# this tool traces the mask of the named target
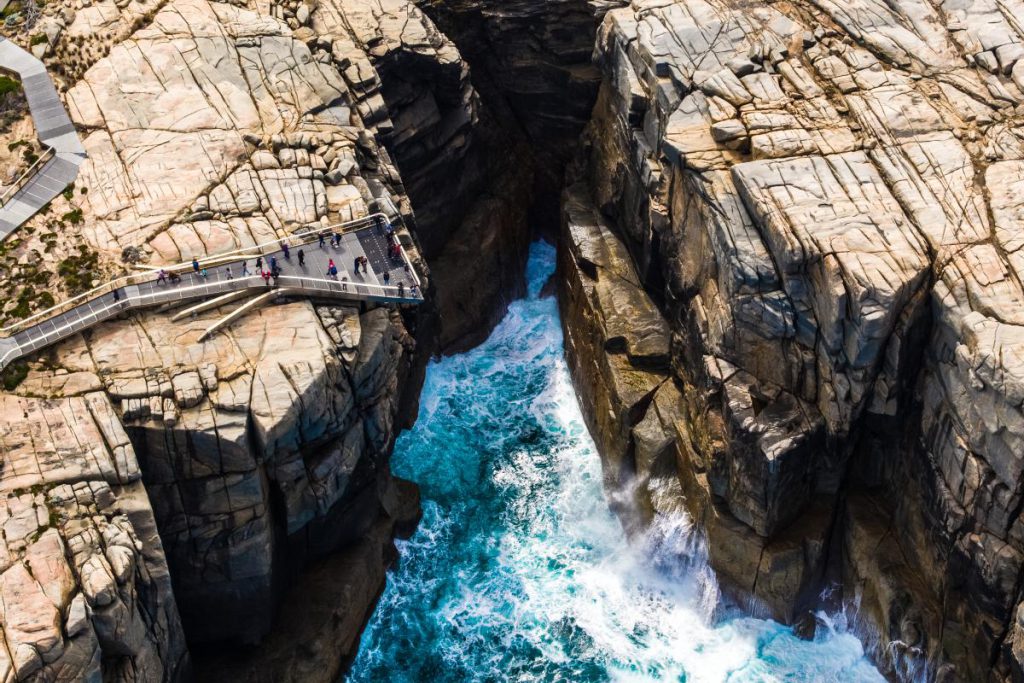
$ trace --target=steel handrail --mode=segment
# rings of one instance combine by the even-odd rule
[[[246,289],[262,290],[270,289],[271,285],[258,275],[251,275],[232,279],[181,287],[168,284],[166,289],[128,294],[91,312],[91,317],[96,318],[108,312],[148,306],[157,303],[186,299]],[[298,282],[301,289],[328,290],[345,294],[360,295],[360,290],[365,290],[365,295],[395,301],[417,302],[422,298],[400,295],[398,286],[377,284],[348,280],[339,280],[307,276],[280,275],[278,281]],[[43,333],[27,342],[34,345],[55,336],[60,337],[64,332],[77,326],[83,329],[90,325],[82,324],[88,317],[73,320]],[[5,365],[8,354],[20,352],[16,349],[5,354],[0,366]],[[282,289],[281,285],[276,281],[272,289]],[[313,283],[312,287],[304,284]],[[49,319],[40,323],[45,324]]]
[[[139,273],[130,274],[116,278],[90,290],[26,318],[0,328],[0,335],[9,336],[28,327],[37,322],[74,308],[88,300],[94,299],[122,287],[150,281],[161,272],[174,273],[181,269],[188,270],[193,268],[192,261],[153,268]],[[293,233],[293,237],[311,237],[308,241],[301,242],[293,246],[303,246],[317,240],[321,234],[344,231],[351,232],[354,226],[372,223],[374,218],[379,217],[388,225],[391,221],[385,213],[377,212],[358,219],[335,224],[321,228],[310,228]],[[227,257],[251,254],[268,246],[277,245],[286,240],[281,238],[227,252],[194,259],[201,266],[222,262]],[[414,267],[399,242],[403,259],[409,264],[410,271],[419,288],[420,282]]]
[[[36,161],[18,178],[12,184],[0,197],[0,207],[6,205],[9,199],[26,185],[25,179],[36,176],[36,167],[47,162],[56,155],[55,149],[51,145],[46,145],[46,148]]]

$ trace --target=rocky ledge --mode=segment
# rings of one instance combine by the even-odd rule
[[[1024,172],[1024,41],[1017,18],[1024,8],[990,3],[785,2],[762,7],[700,0],[635,0],[604,15],[594,55],[604,75],[594,114],[563,200],[563,309],[570,360],[605,460],[606,477],[631,528],[642,529],[652,517],[684,506],[706,531],[711,561],[729,592],[755,609],[789,622],[821,604],[822,590],[833,588],[856,609],[882,667],[895,675],[924,670],[929,677],[1012,680],[1024,674],[1022,443],[1024,438],[1020,245]]]

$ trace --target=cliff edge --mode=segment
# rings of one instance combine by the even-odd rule
[[[414,419],[426,358],[437,347],[437,309],[285,300],[255,309],[212,336],[206,332],[239,304],[224,305],[183,316],[165,307],[108,322],[11,367],[0,395],[0,677],[17,680],[186,680],[259,674],[276,680],[335,680],[384,584],[384,570],[395,558],[392,537],[408,531],[419,515],[416,487],[392,478],[387,461],[399,431]],[[208,1],[49,4],[27,18],[16,38],[46,59],[89,156],[77,182],[11,237],[0,251],[5,322],[13,322],[121,274],[289,238],[295,231],[319,229],[378,211],[388,212],[424,281],[424,292],[434,296],[427,266],[419,249],[416,220],[398,168],[386,146],[421,133],[439,148],[449,139],[471,140],[475,124],[470,86],[457,86],[448,120],[464,126],[426,134],[429,123],[402,114],[403,106],[419,111],[454,74],[467,71],[458,53],[412,4],[278,3],[268,5]],[[395,54],[415,54],[427,88],[389,104],[378,68]],[[30,135],[31,125],[15,124],[8,135]],[[455,168],[461,160],[458,143],[450,143]],[[297,618],[293,605],[306,604],[305,618]],[[260,657],[245,649],[260,642]]]
[[[1024,169],[1024,36],[1017,21],[1023,8],[987,3],[782,2],[763,7],[698,0],[636,0],[605,15],[593,56],[604,74],[594,113],[563,198],[563,309],[571,364],[604,455],[607,484],[620,497],[627,524],[641,530],[652,517],[684,506],[706,531],[711,561],[727,589],[752,607],[789,622],[821,604],[820,592],[836,585],[874,632],[876,657],[889,672],[1010,680],[1021,676],[1021,581],[1024,562],[1021,509],[1020,302],[1024,300],[1018,254]]]

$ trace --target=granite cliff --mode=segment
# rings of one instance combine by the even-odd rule
[[[0,558],[0,676],[6,680],[163,680],[202,679],[333,680],[352,652],[394,557],[393,535],[408,532],[418,515],[416,487],[392,478],[387,462],[395,437],[414,418],[424,364],[438,343],[437,309],[326,305],[297,299],[258,309],[207,340],[205,330],[237,304],[172,319],[175,310],[153,310],[98,327],[7,371],[0,399],[0,518],[3,530]],[[76,184],[3,244],[4,317],[10,322],[136,267],[153,267],[279,239],[299,229],[329,225],[380,210],[404,219],[399,235],[426,279],[412,207],[390,151],[421,134],[438,150],[450,145],[453,169],[461,168],[460,146],[474,139],[476,101],[459,54],[412,4],[296,3],[264,6],[187,0],[155,3],[48,3],[16,37],[47,60],[89,155]],[[407,67],[404,76],[430,86],[388,106],[383,96],[383,64],[396,55],[414,55],[423,80]],[[402,115],[451,94],[443,123]],[[424,243],[439,252],[445,241],[427,229]],[[514,291],[515,278],[494,291]]]
[[[47,60],[90,155],[77,184],[4,244],[0,253],[5,319],[17,319],[119,273],[254,244],[381,209],[403,216],[402,239],[429,276],[430,303],[417,310],[290,301],[260,309],[206,341],[203,331],[230,308],[176,320],[160,309],[118,320],[49,350],[8,376],[0,398],[1,678],[166,680],[203,679],[333,680],[352,650],[394,555],[391,539],[418,515],[415,488],[391,477],[387,461],[398,431],[414,417],[424,363],[432,352],[465,349],[481,339],[518,292],[531,228],[558,238],[560,295],[568,358],[603,464],[610,499],[629,531],[640,535],[658,516],[688,514],[697,522],[722,585],[745,608],[789,622],[807,622],[809,610],[848,604],[880,664],[892,677],[1012,681],[1024,677],[1024,529],[1022,521],[1021,241],[1024,180],[1024,7],[1016,3],[793,0],[762,5],[706,0],[341,0],[252,2],[197,0],[78,0],[33,6],[15,38]],[[32,125],[22,117],[5,134],[12,156],[29,142]]]
[[[1021,7],[986,3],[783,2],[761,7],[699,0],[637,0],[605,14],[593,55],[604,75],[594,112],[562,199],[562,304],[571,363],[627,525],[640,529],[654,516],[686,508],[706,534],[711,562],[727,589],[751,608],[790,622],[820,605],[826,588],[855,607],[881,665],[890,673],[967,680],[1017,680],[1022,674],[1022,526],[1019,308],[1024,296],[1018,259],[1024,124],[1024,38]]]

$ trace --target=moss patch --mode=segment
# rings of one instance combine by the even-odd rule
[[[12,93],[21,93],[21,88],[20,83],[15,79],[4,75],[0,75],[0,97],[2,97]]]

